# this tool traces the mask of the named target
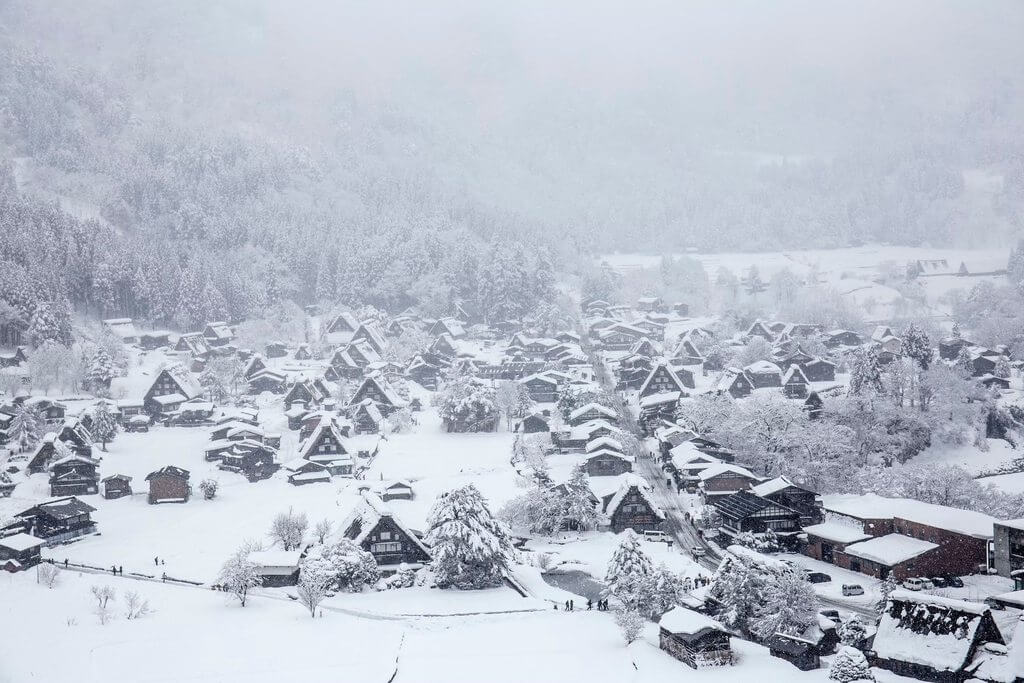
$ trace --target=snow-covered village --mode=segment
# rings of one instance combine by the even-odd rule
[[[462,681],[1024,683],[1024,89],[1024,6],[1008,3],[674,3],[463,3],[361,2],[55,3],[0,1],[0,683],[357,681],[389,683]]]

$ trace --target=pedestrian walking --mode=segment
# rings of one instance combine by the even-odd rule
[[[565,610],[567,613],[570,609],[570,604],[569,600],[566,600],[564,604]]]
[[[154,565],[159,566],[159,559],[158,557],[154,557]]]
[[[69,560],[66,558],[65,557],[64,564],[65,569],[67,569],[68,568]]]
[[[588,611],[592,610],[593,604],[593,600],[588,598],[587,603],[587,609]]]
[[[555,611],[558,611],[558,604],[557,602],[553,602],[553,606]]]
[[[117,569],[116,564],[114,567],[113,565],[111,569],[112,571],[112,575],[116,576],[117,574]]]
[[[123,566],[119,566],[118,570],[120,575],[123,577]]]
[[[570,611],[574,611],[574,600],[570,600]]]

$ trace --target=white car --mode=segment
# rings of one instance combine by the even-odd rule
[[[902,587],[908,590],[917,591],[925,590],[933,587],[933,584],[929,581],[919,578],[908,578],[901,583]]]
[[[648,541],[666,542],[670,540],[669,536],[664,531],[658,530],[646,530],[642,532],[643,537]]]

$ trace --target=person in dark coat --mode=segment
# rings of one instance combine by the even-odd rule
[[[588,598],[587,603],[587,609],[588,611],[592,610],[593,605],[593,601],[592,600]]]

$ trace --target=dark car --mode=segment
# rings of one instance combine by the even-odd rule
[[[964,586],[964,582],[960,577],[952,575],[944,575],[942,578],[946,581],[948,587],[963,588]]]
[[[945,588],[949,586],[949,582],[943,577],[939,576],[930,577],[930,580],[933,584],[935,588]]]
[[[1002,602],[992,597],[989,597],[984,600],[984,604],[990,608],[994,610],[1006,610],[1006,605]]]
[[[808,572],[807,577],[808,581],[813,584],[824,583],[831,582],[832,578],[831,576],[825,573],[821,572]]]
[[[823,609],[819,610],[819,614],[828,618],[838,623],[840,620],[840,616],[838,610],[834,609]]]

